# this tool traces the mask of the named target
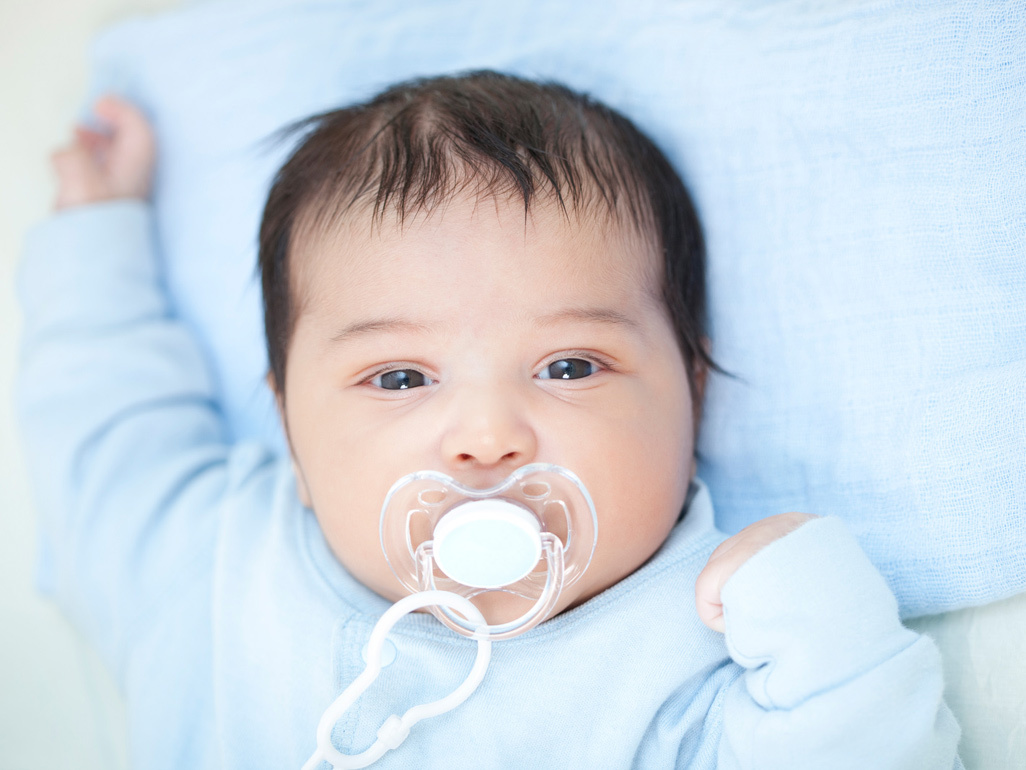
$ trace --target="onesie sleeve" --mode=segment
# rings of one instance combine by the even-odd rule
[[[719,752],[719,768],[800,769],[948,770],[963,767],[956,754],[960,729],[943,699],[943,676],[939,652],[931,640],[901,626],[895,597],[839,518],[814,519],[755,555],[730,578],[722,590],[727,646],[731,657],[747,670],[726,695],[724,707],[724,733]]]
[[[55,598],[70,618],[95,643],[120,680],[133,639],[162,611],[184,595],[195,595],[196,581],[210,579],[218,525],[216,514],[226,486],[229,449],[212,379],[196,340],[172,313],[162,283],[154,244],[151,208],[143,202],[126,200],[80,207],[58,213],[29,233],[17,287],[24,315],[21,365],[16,387],[18,411],[39,520],[41,589]]]

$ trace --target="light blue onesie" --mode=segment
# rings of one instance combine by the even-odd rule
[[[151,208],[141,202],[121,201],[68,210],[32,232],[19,281],[26,325],[18,404],[41,518],[43,588],[100,649],[126,694],[133,766],[167,768],[298,769],[315,748],[315,728],[322,712],[363,667],[361,651],[387,602],[349,576],[330,552],[312,513],[299,504],[288,464],[256,445],[230,445],[204,355],[189,330],[171,314],[153,244]],[[480,688],[458,709],[417,725],[403,746],[382,758],[381,768],[734,768],[812,770],[962,767],[956,755],[959,729],[944,701],[940,658],[933,642],[902,627],[890,590],[837,518],[815,520],[758,553],[723,588],[727,639],[702,626],[694,609],[694,580],[723,536],[714,527],[710,496],[699,482],[686,515],[659,552],[637,572],[597,597],[520,637],[494,645],[492,663]],[[336,746],[348,754],[366,749],[386,716],[448,693],[469,671],[476,644],[447,631],[429,615],[404,617],[393,633],[397,658],[335,729]]]

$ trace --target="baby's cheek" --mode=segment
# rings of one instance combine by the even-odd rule
[[[596,495],[595,502],[599,521],[598,542],[592,566],[594,584],[598,590],[604,590],[633,572],[650,558],[665,540],[678,518],[684,495],[669,473],[647,477],[636,474],[629,483],[629,475],[625,473],[620,479],[627,484],[601,488]]]
[[[398,478],[386,460],[370,460],[380,456],[373,447],[354,444],[340,433],[320,446],[320,455],[309,464],[316,469],[317,478],[310,481],[315,503],[315,514],[331,550],[346,569],[362,582],[379,593],[391,586],[390,573],[380,547],[378,522],[382,503],[392,483]]]
[[[602,479],[601,497],[606,501],[599,513],[599,545],[608,555],[609,567],[622,577],[638,568],[660,547],[678,519],[686,497],[692,465],[692,444],[689,433],[690,419],[677,421],[681,424],[675,429],[664,420],[638,421],[627,442],[621,433],[620,439],[622,451],[604,461],[608,472]]]
[[[348,516],[330,512],[323,517],[318,515],[319,522],[332,551],[341,564],[359,581],[381,595],[396,601],[402,595],[384,557],[379,543],[377,515]],[[364,506],[364,510],[373,510]]]

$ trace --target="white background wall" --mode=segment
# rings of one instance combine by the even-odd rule
[[[125,16],[156,11],[178,5],[180,0],[0,0],[0,273],[0,770],[35,770],[46,767],[114,770],[125,767],[124,712],[112,683],[95,658],[52,607],[35,596],[32,580],[34,549],[33,513],[12,414],[12,382],[17,360],[19,317],[13,294],[13,276],[24,232],[48,212],[55,187],[48,166],[48,154],[66,139],[85,93],[88,75],[88,43],[100,28]],[[948,681],[947,697],[963,727],[962,755],[969,770],[1022,770],[1026,765],[1026,599],[1025,595],[998,604],[917,621],[915,627],[936,637],[943,650]]]

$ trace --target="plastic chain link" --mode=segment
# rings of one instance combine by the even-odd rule
[[[367,663],[365,669],[336,699],[323,713],[317,728],[317,748],[301,770],[314,770],[325,760],[336,770],[347,770],[367,767],[382,757],[387,751],[397,748],[408,736],[411,728],[421,720],[439,715],[457,707],[473,693],[482,681],[490,661],[491,641],[483,634],[474,636],[477,642],[477,655],[472,669],[462,684],[445,697],[429,703],[413,706],[400,717],[393,714],[382,725],[377,734],[378,738],[369,748],[359,754],[347,755],[338,751],[331,742],[331,733],[338,720],[376,679],[381,671],[382,647],[391,628],[406,614],[430,606],[452,608],[483,629],[488,629],[484,617],[469,600],[451,592],[434,590],[416,593],[399,600],[383,614],[372,631],[367,651]]]

